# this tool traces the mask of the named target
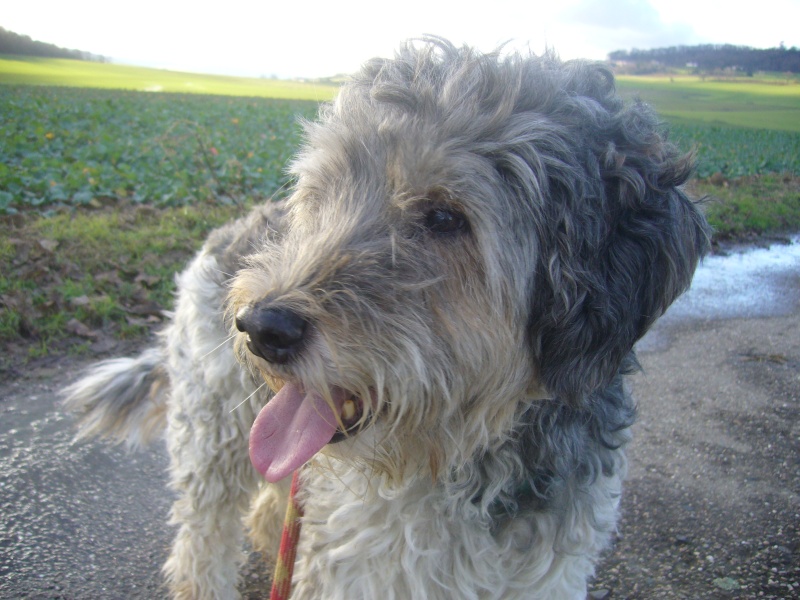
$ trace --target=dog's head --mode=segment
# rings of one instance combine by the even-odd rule
[[[692,162],[665,141],[653,112],[643,104],[624,105],[616,94],[612,74],[600,65],[541,57],[484,55],[437,40],[403,46],[394,59],[369,61],[306,129],[306,143],[293,166],[296,181],[282,235],[259,248],[233,282],[229,305],[240,357],[281,391],[259,417],[253,431],[254,461],[272,480],[288,474],[329,441],[348,437],[340,454],[366,457],[396,474],[429,463],[433,470],[462,463],[476,452],[503,442],[526,407],[544,395],[578,405],[592,392],[608,384],[635,343],[690,282],[695,266],[709,245],[706,222],[679,186],[688,178]]]

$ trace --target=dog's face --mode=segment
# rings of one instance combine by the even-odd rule
[[[677,186],[687,178],[687,164],[658,136],[652,114],[644,107],[622,108],[606,71],[587,64],[562,64],[552,58],[500,59],[438,44],[404,48],[394,61],[371,61],[307,130],[307,143],[293,167],[297,181],[281,236],[253,254],[233,282],[229,310],[237,330],[237,354],[280,391],[259,416],[251,434],[251,457],[268,479],[281,479],[330,442],[347,439],[328,450],[350,459],[367,458],[395,477],[429,467],[433,473],[459,466],[476,453],[507,440],[526,406],[545,396],[579,404],[596,389],[608,383],[635,342],[688,283],[707,242],[703,220]]]

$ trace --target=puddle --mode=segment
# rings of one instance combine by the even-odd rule
[[[800,301],[800,234],[792,237],[789,244],[776,243],[764,248],[733,249],[727,255],[715,255],[707,257],[697,270],[691,288],[673,304],[652,330],[638,344],[638,350],[656,349],[664,340],[659,330],[668,324],[697,320],[708,320],[776,316],[790,314]]]
[[[774,244],[767,248],[757,248],[731,252],[724,256],[716,255],[707,257],[697,270],[690,290],[675,302],[664,317],[670,319],[709,319],[766,316],[788,314],[793,310],[800,296],[795,280],[800,276],[800,235],[792,238],[790,244]]]

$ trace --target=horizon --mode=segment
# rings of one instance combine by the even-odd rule
[[[59,50],[84,54],[86,58],[54,57],[48,57],[56,59],[79,60],[126,67],[152,69],[178,74],[184,73],[192,75],[200,75],[250,79],[272,79],[289,82],[294,81],[299,83],[306,82],[322,82],[345,77],[350,73],[344,72],[334,73],[317,77],[279,77],[275,75],[239,75],[231,73],[211,72],[204,70],[194,70],[190,68],[173,68],[161,66],[151,66],[133,62],[116,60],[112,57],[105,56],[80,48],[72,48],[56,46]],[[614,62],[610,55],[616,52],[630,52],[658,50],[672,48],[693,48],[708,45],[741,47],[753,50],[770,50],[786,44],[781,43],[775,46],[761,48],[750,46],[723,43],[715,44],[709,43],[701,44],[678,44],[671,46],[662,46],[655,48],[621,48],[609,51],[605,58],[596,60],[607,62]],[[55,45],[46,40],[40,40],[15,31],[13,33],[30,38],[33,42]],[[21,55],[17,56],[29,56],[35,58],[49,58],[36,55]],[[785,46],[789,49],[798,50],[796,46]],[[1,29],[9,30],[0,25]]]
[[[520,6],[509,0],[495,0],[490,11],[466,11],[453,1],[407,0],[401,13],[392,13],[389,18],[375,17],[376,8],[364,0],[345,0],[335,5],[312,0],[303,12],[304,20],[298,19],[295,11],[286,6],[265,7],[247,0],[231,0],[223,10],[196,7],[185,0],[176,0],[167,4],[143,0],[135,6],[118,4],[111,10],[101,0],[76,0],[70,4],[51,0],[31,0],[4,8],[1,27],[32,39],[105,57],[113,63],[195,73],[279,79],[321,79],[353,72],[372,56],[392,56],[400,41],[430,33],[443,36],[458,45],[467,44],[483,51],[492,51],[504,44],[507,50],[542,52],[551,48],[564,59],[579,58],[606,60],[611,51],[705,44],[726,44],[763,48],[800,46],[800,35],[795,24],[800,21],[800,0],[764,0],[756,14],[720,10],[713,0],[568,0],[558,5]],[[375,21],[368,29],[358,23],[358,15],[371,15]]]

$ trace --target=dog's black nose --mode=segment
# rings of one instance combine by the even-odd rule
[[[285,308],[264,306],[256,303],[239,309],[235,318],[235,325],[238,330],[247,334],[247,345],[252,353],[272,363],[283,364],[287,363],[299,350],[305,337],[307,326],[307,322],[295,312]]]

